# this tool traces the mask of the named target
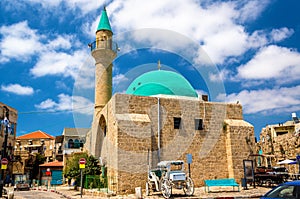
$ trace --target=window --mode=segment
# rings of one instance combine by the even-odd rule
[[[283,131],[281,132],[276,132],[277,134],[277,136],[283,135],[288,133],[288,131]]]
[[[104,129],[104,138],[106,136],[107,130],[107,126],[105,124]]]
[[[75,139],[74,144],[74,148],[80,148],[80,144],[78,139]]]
[[[195,130],[203,130],[203,120],[201,119],[195,119]]]
[[[73,139],[69,139],[68,144],[68,148],[74,148],[74,143]]]
[[[177,117],[174,117],[174,129],[180,129],[181,122],[181,118]]]

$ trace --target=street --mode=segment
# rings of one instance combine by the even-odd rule
[[[14,194],[14,199],[51,199],[64,198],[64,197],[56,193],[47,191],[15,191]]]

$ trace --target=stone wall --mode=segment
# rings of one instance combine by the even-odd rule
[[[225,178],[232,177],[239,181],[243,176],[243,159],[247,159],[251,152],[254,141],[253,126],[243,121],[241,104],[231,104],[206,102],[193,98],[167,98],[162,96],[158,97],[144,97],[121,94],[116,94],[101,112],[101,117],[105,118],[107,126],[106,136],[101,132],[96,135],[102,137],[100,143],[96,143],[96,150],[102,151],[99,154],[104,161],[108,169],[106,174],[117,182],[113,189],[118,194],[133,193],[135,187],[145,187],[145,183],[147,179],[148,161],[150,168],[154,168],[160,160],[184,160],[186,163],[186,154],[192,154],[193,160],[191,167],[191,175],[194,181],[196,187],[203,185],[205,179]],[[195,130],[195,119],[203,119],[203,130]],[[181,124],[179,129],[174,129],[174,117],[181,117]],[[160,127],[160,140],[157,132]],[[186,172],[188,165],[185,164]],[[236,122],[229,122],[230,119]],[[244,138],[248,137],[250,141]]]
[[[261,166],[278,166],[276,163],[285,159],[295,159],[300,152],[300,139],[299,134],[294,134],[300,127],[300,123],[295,124],[293,121],[286,121],[288,122],[272,125],[268,125],[264,128],[262,130],[260,134],[260,139],[256,147],[256,151],[262,150],[263,156],[261,159]],[[294,165],[284,165],[289,169],[290,173],[298,173],[298,167]],[[283,134],[282,132],[287,132]]]

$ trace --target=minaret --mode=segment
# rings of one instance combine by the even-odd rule
[[[96,41],[90,45],[91,49],[91,53],[95,60],[95,101],[95,114],[98,114],[100,112],[110,99],[112,95],[112,63],[116,55],[117,46],[113,44],[112,37],[113,33],[111,29],[105,6],[101,15],[101,16],[96,33]]]

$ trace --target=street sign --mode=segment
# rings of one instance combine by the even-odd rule
[[[8,164],[8,160],[6,158],[2,158],[1,163],[2,164],[8,165],[6,164]]]
[[[1,161],[1,169],[5,169],[3,170],[7,169],[8,160],[6,158],[2,158]]]
[[[192,163],[192,154],[188,154],[186,155],[187,159],[187,163],[190,164]]]
[[[80,169],[84,169],[85,167],[86,162],[85,158],[80,158],[79,163],[79,167]]]
[[[86,162],[85,158],[80,158],[79,163],[80,164],[86,164]]]

